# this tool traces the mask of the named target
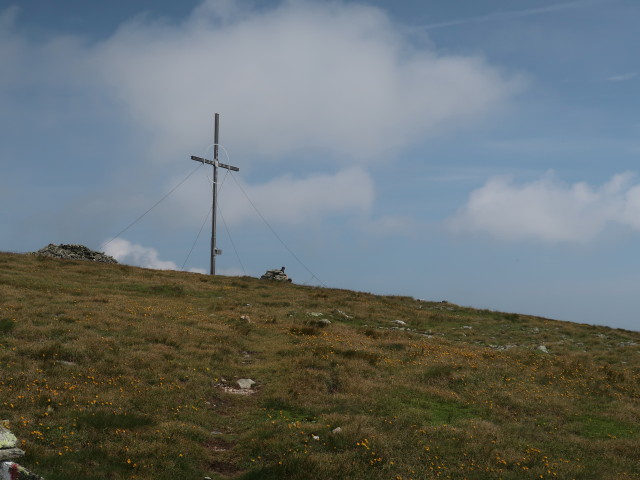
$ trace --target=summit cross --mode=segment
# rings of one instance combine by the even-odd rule
[[[195,156],[191,156],[192,160],[200,162],[204,164],[208,164],[213,166],[212,221],[211,250],[210,263],[210,275],[215,275],[215,257],[223,252],[216,247],[216,223],[217,201],[217,173],[218,167],[224,168],[233,171],[239,171],[239,168],[234,166],[221,163],[218,161],[219,139],[219,114],[215,112],[214,141],[214,158],[211,160]]]

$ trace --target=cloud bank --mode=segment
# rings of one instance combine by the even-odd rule
[[[617,174],[602,186],[592,186],[583,182],[572,184],[563,183],[550,172],[538,180],[518,185],[510,177],[493,177],[484,186],[472,192],[466,205],[447,222],[451,231],[458,233],[484,233],[501,240],[534,240],[550,243],[585,243],[595,240],[608,226],[617,225],[640,231],[640,184],[633,182],[635,176],[631,173]]]
[[[158,251],[154,248],[136,244],[122,238],[117,238],[110,241],[105,246],[105,253],[113,257],[120,263],[152,269],[165,270],[180,270],[176,263],[172,261],[160,260]],[[197,273],[205,273],[204,269],[189,269],[189,271]]]
[[[368,169],[371,163],[392,163],[405,147],[414,146],[430,136],[456,129],[500,111],[523,86],[523,79],[500,70],[480,57],[437,52],[431,44],[419,43],[381,9],[352,3],[291,0],[264,8],[255,3],[205,0],[186,18],[177,22],[140,15],[123,24],[111,37],[98,41],[63,35],[34,40],[18,29],[19,7],[0,12],[0,60],[7,75],[0,76],[0,101],[8,107],[0,113],[0,125],[28,124],[35,118],[40,128],[32,136],[57,134],[57,138],[65,138],[78,151],[62,154],[65,169],[80,172],[95,167],[100,160],[82,150],[93,140],[107,148],[120,147],[110,155],[105,149],[101,164],[108,173],[103,191],[119,189],[118,178],[134,176],[152,164],[176,165],[212,142],[213,113],[222,113],[221,140],[234,154],[233,163],[241,166],[243,176],[264,168],[265,160],[279,164],[279,172],[295,170],[299,174],[254,177],[253,182],[242,183],[252,198],[279,221],[302,224],[327,216],[368,214],[375,204],[375,183]],[[238,223],[253,214],[244,199],[232,203],[225,220]],[[195,190],[185,195],[184,205],[195,205],[208,195]],[[161,186],[144,192],[151,196],[165,189]],[[192,209],[186,208],[181,215],[190,219]],[[178,225],[184,220],[177,215],[171,221]]]
[[[92,61],[100,79],[119,100],[137,126],[152,133],[156,159],[170,158],[191,148],[210,143],[213,111],[224,114],[224,143],[240,147],[249,156],[254,153],[275,158],[290,155],[306,158],[304,152],[327,152],[342,159],[367,160],[378,159],[438,131],[460,125],[494,112],[522,86],[521,79],[507,76],[479,57],[441,55],[429,47],[414,45],[383,11],[369,6],[332,2],[289,1],[268,9],[248,9],[212,0],[204,2],[189,18],[177,25],[155,22],[146,17],[139,17],[122,26],[116,34],[91,52]]]

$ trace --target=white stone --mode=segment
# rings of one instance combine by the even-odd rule
[[[251,389],[252,387],[256,382],[251,379],[241,379],[237,380],[237,383],[241,389]]]
[[[535,349],[544,353],[550,353],[545,345],[541,345],[539,346]]]
[[[12,448],[17,446],[18,442],[17,438],[7,429],[0,425],[0,449],[5,449]]]

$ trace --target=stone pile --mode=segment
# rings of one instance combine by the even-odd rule
[[[17,447],[18,441],[14,434],[6,428],[0,422],[0,480],[43,480],[42,478],[30,472],[13,461],[25,455],[24,451]]]
[[[261,276],[261,279],[268,280],[284,281],[293,282],[284,272],[284,267],[280,268],[282,269],[278,269],[270,270],[266,271],[264,275]]]
[[[19,458],[25,455],[25,452],[17,447],[18,443],[17,439],[8,429],[1,425],[0,426],[0,461],[14,460]]]
[[[62,244],[58,245],[54,244],[49,244],[49,245],[32,254],[55,258],[75,260],[83,260],[106,263],[118,263],[114,258],[105,254],[104,253],[92,250],[83,245],[73,244]]]

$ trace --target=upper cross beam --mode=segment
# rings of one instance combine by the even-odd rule
[[[225,168],[234,171],[239,171],[239,168],[234,166],[229,165],[214,161],[199,157],[195,156],[191,156],[191,160],[197,161],[215,166]]]

